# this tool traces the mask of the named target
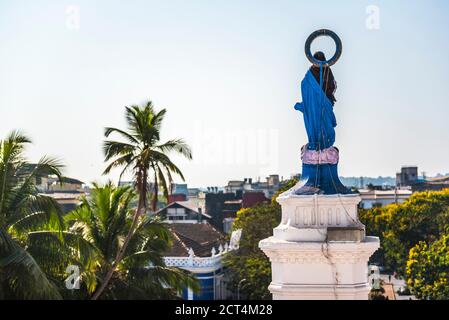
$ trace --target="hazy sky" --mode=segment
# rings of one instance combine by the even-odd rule
[[[299,149],[307,140],[301,114],[292,108],[300,99],[300,82],[309,66],[303,52],[306,37],[317,28],[329,28],[338,33],[343,42],[343,56],[333,69],[338,85],[335,113],[337,117],[336,144],[341,152],[339,171],[344,176],[363,176],[394,175],[401,165],[414,164],[429,175],[449,172],[449,92],[447,77],[449,73],[449,2],[416,0],[376,1],[290,1],[232,0],[96,1],[38,1],[0,0],[0,138],[16,127],[31,136],[34,143],[28,154],[34,161],[44,154],[60,157],[67,166],[67,175],[89,182],[102,179],[101,173],[105,166],[101,149],[104,126],[124,126],[124,106],[152,100],[157,108],[168,108],[163,130],[163,138],[184,137],[193,148],[194,162],[176,159],[191,186],[223,185],[230,179],[255,178],[277,173],[285,177],[300,171]],[[332,55],[332,41],[326,39],[315,42],[314,47]]]

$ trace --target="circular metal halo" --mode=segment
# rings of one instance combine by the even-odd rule
[[[336,33],[330,30],[326,29],[321,29],[312,33],[307,39],[305,45],[305,53],[307,58],[313,65],[318,66],[322,65],[325,66],[331,66],[335,64],[339,59],[342,53],[342,44],[341,40]],[[336,51],[333,57],[328,60],[323,62],[314,58],[311,52],[311,45],[314,40],[321,36],[327,36],[331,37],[334,41],[336,46]]]

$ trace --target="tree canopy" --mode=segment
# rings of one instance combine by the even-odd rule
[[[359,210],[359,217],[366,227],[367,234],[381,237],[381,250],[372,258],[390,269],[407,278],[408,284],[416,295],[421,298],[441,299],[448,296],[447,290],[449,255],[447,251],[449,220],[449,190],[414,193],[405,203],[367,210]],[[242,235],[239,250],[228,254],[225,261],[230,277],[230,287],[235,291],[239,283],[241,295],[249,299],[269,299],[270,295],[267,288],[271,280],[271,265],[268,259],[258,247],[259,241],[272,235],[272,229],[279,224],[281,216],[281,207],[275,202],[276,194],[270,203],[240,210],[234,223],[233,229],[242,229]],[[278,192],[282,192],[294,185],[296,181],[292,181]]]
[[[57,160],[47,157],[42,157],[37,164],[28,163],[24,155],[24,151],[31,141],[28,137],[17,131],[13,131],[4,140],[0,140],[0,298],[15,299],[60,299],[61,295],[52,279],[45,274],[38,260],[39,256],[33,255],[28,248],[30,239],[35,234],[50,229],[61,231],[64,227],[61,208],[52,198],[38,193],[36,186],[36,182],[39,178],[48,174],[53,174],[60,179],[62,166]],[[59,255],[47,256],[55,263],[63,264],[63,257]]]
[[[24,155],[25,148],[32,141],[20,132],[14,131],[0,142],[0,299],[89,299],[105,281],[105,275],[112,270],[111,266],[116,260],[118,250],[123,250],[123,242],[135,221],[135,229],[130,236],[128,245],[123,251],[123,258],[119,260],[104,291],[103,299],[160,299],[177,298],[179,292],[187,287],[198,290],[197,280],[188,272],[180,269],[166,266],[163,258],[171,243],[171,236],[165,224],[160,221],[158,217],[145,215],[134,220],[136,192],[132,187],[117,187],[110,183],[103,185],[94,185],[89,197],[82,198],[82,203],[74,210],[63,216],[61,208],[53,198],[38,192],[37,181],[49,175],[55,176],[62,182],[62,165],[55,159],[44,157],[36,163],[29,163]],[[79,268],[81,280],[79,289],[67,289],[65,280],[70,275],[67,270],[72,266]]]
[[[395,271],[400,275],[405,276],[405,271],[410,249],[421,241],[428,243],[435,241],[446,231],[449,226],[449,189],[441,191],[432,191],[415,193],[405,202],[401,204],[392,204],[382,208],[376,208],[368,210],[360,210],[359,215],[360,220],[366,225],[367,230],[367,234],[380,236],[381,240],[381,251],[377,256],[390,271]]]
[[[284,191],[289,189],[296,184],[297,180],[291,180],[282,186],[269,204],[262,204],[249,208],[245,208],[238,211],[236,219],[233,225],[233,230],[242,229],[242,233],[238,250],[230,252],[225,258],[225,264],[230,281],[229,286],[235,292],[241,280],[240,289],[242,297],[249,299],[272,299],[268,287],[271,281],[271,265],[269,260],[265,254],[258,248],[259,241],[268,237],[272,236],[273,230],[281,221],[281,208],[276,201],[277,196]]]
[[[109,173],[114,168],[122,168],[119,180],[124,172],[128,170],[132,171],[138,195],[138,205],[133,217],[132,223],[124,240],[102,284],[94,294],[93,299],[98,299],[106,288],[115,270],[122,259],[141,216],[147,212],[147,199],[150,186],[149,181],[152,180],[152,212],[156,212],[157,208],[159,187],[167,200],[173,181],[173,175],[178,175],[184,180],[182,172],[172,161],[169,157],[170,153],[175,152],[189,159],[193,158],[189,146],[181,139],[174,139],[161,143],[161,130],[166,110],[156,111],[150,100],[143,106],[133,106],[125,108],[125,117],[127,124],[127,130],[109,127],[105,128],[105,136],[108,137],[112,134],[118,135],[121,141],[111,140],[104,141],[103,147],[106,161],[110,162],[103,174]]]
[[[445,300],[449,299],[449,235],[445,234],[441,238],[430,244],[422,241],[410,250],[409,258],[406,269],[407,283],[416,297],[420,299],[441,300]]]
[[[77,264],[81,266],[84,289],[87,297],[94,293],[115,260],[116,254],[131,226],[134,211],[131,205],[132,199],[136,196],[134,190],[129,187],[116,187],[110,183],[103,186],[94,185],[90,198],[84,198],[82,203],[78,208],[67,215],[66,220],[71,232],[79,237],[79,241],[84,242],[86,248],[84,256],[89,258],[79,260]],[[138,224],[121,261],[114,272],[113,276],[102,297],[104,299],[160,299],[175,298],[186,286],[197,288],[196,280],[188,273],[179,269],[165,266],[163,255],[169,248],[171,244],[171,236],[166,226],[156,217],[145,216]]]

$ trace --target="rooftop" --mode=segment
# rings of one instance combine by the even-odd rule
[[[62,177],[62,183],[73,184],[83,184],[85,183],[77,179],[66,177]],[[58,183],[59,183],[59,181],[55,182]]]
[[[196,257],[211,257],[211,251],[213,247],[217,248],[221,244],[225,244],[225,235],[208,223],[183,223],[181,224],[172,224],[168,226],[173,236],[173,246],[166,255],[170,257],[188,257],[189,255],[188,250],[192,248]]]
[[[426,182],[429,183],[449,183],[449,176],[438,176],[440,177],[428,178],[427,177]]]
[[[198,203],[188,200],[184,201],[175,201],[160,209],[156,212],[158,213],[176,204],[181,206],[194,212],[198,214],[199,214],[198,205]],[[204,212],[204,208],[202,208],[202,215],[208,218],[211,218],[211,216],[205,213]]]
[[[232,180],[228,182],[228,186],[242,186],[244,183],[244,181],[242,181]]]

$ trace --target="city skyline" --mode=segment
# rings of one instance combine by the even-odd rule
[[[67,166],[66,174],[87,182],[118,178],[116,173],[108,177],[100,176],[105,166],[102,153],[103,128],[107,126],[124,127],[124,106],[152,100],[157,108],[168,108],[163,130],[164,139],[182,137],[192,146],[194,160],[190,162],[175,158],[190,187],[221,186],[232,180],[276,174],[287,177],[300,171],[299,148],[307,141],[300,114],[292,108],[300,99],[300,82],[309,66],[303,52],[304,41],[312,31],[324,27],[337,31],[343,42],[343,57],[333,68],[338,85],[335,109],[337,118],[336,145],[341,151],[340,176],[393,176],[403,164],[416,165],[429,176],[449,172],[446,160],[449,156],[448,93],[444,77],[448,70],[449,44],[443,40],[449,24],[444,18],[449,6],[445,1],[375,1],[341,2],[321,1],[320,11],[314,9],[318,4],[294,1],[266,2],[262,5],[257,1],[216,3],[171,1],[167,3],[136,1],[126,7],[115,1],[100,1],[95,4],[85,1],[66,2],[38,1],[31,3],[0,1],[0,39],[3,44],[0,54],[0,111],[7,123],[0,128],[1,138],[14,129],[20,129],[30,136],[34,143],[28,153],[34,162],[43,154],[60,157]],[[368,23],[374,5],[378,10],[379,25],[371,28]],[[316,43],[314,49],[323,48],[326,54],[332,54],[332,44],[324,40]]]

